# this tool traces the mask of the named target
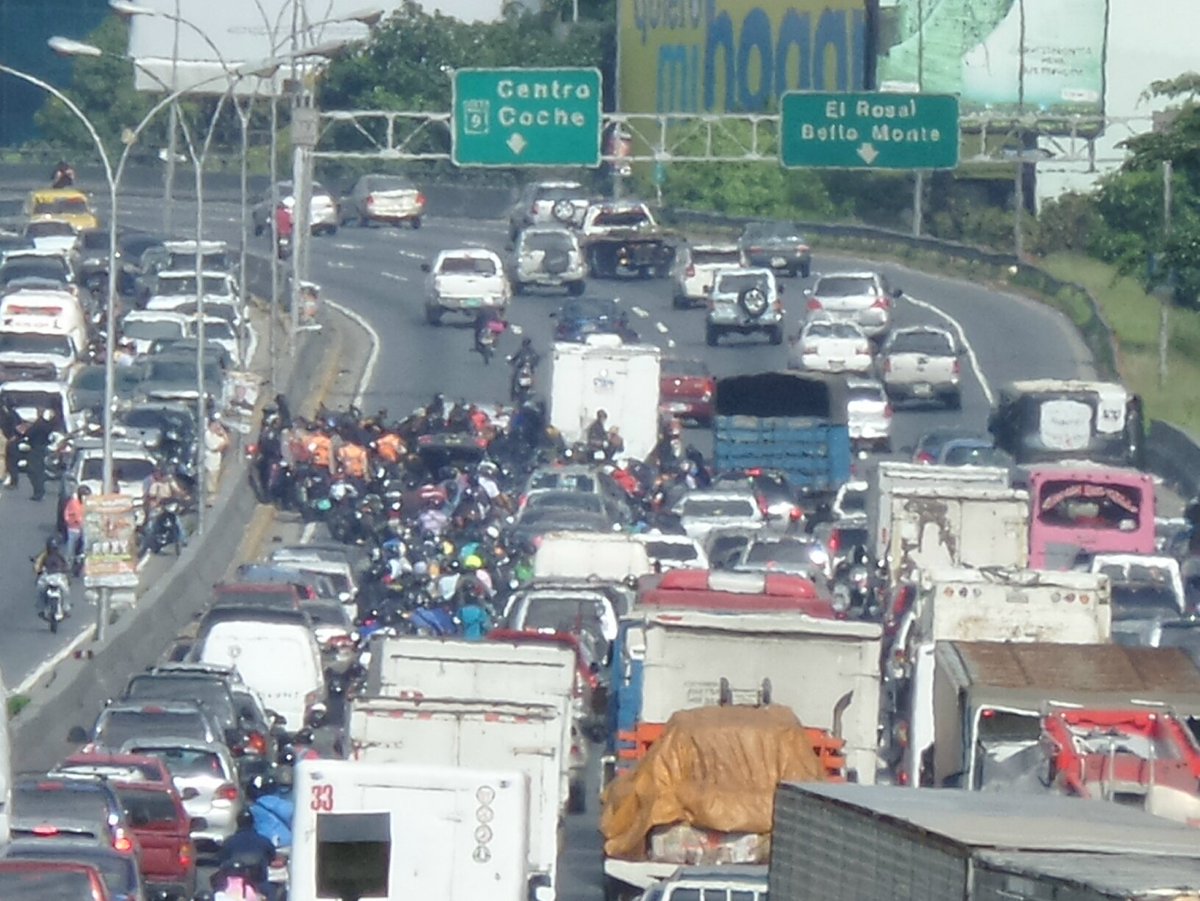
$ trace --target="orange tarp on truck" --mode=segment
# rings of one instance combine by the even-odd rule
[[[771,831],[774,793],[780,781],[824,781],[824,770],[804,727],[788,707],[723,706],[693,709],[674,713],[665,730],[634,769],[621,774],[606,790],[600,825],[607,857],[636,861],[646,859],[647,838],[654,828],[682,823],[702,829],[725,832],[766,834]]]

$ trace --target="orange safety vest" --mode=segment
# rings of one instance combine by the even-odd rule
[[[362,446],[356,444],[348,443],[340,447],[337,452],[338,460],[343,472],[353,478],[364,478],[367,472],[368,454]]]
[[[289,432],[288,439],[288,448],[292,461],[296,464],[303,464],[309,462],[311,455],[308,444],[310,436],[307,432],[299,429],[294,429]]]
[[[375,442],[376,451],[381,459],[390,464],[398,463],[405,448],[399,436],[393,433],[384,433],[377,438]]]
[[[308,443],[307,448],[311,456],[311,461],[314,465],[327,468],[331,464],[333,453],[332,441],[327,435],[317,434],[311,437]]]

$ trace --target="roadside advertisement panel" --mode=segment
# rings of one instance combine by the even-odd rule
[[[136,586],[138,580],[136,526],[133,498],[121,494],[89,495],[85,500],[84,517],[85,563],[84,574],[86,587],[125,587]]]
[[[875,65],[880,90],[919,91],[959,95],[963,113],[982,110],[1059,114],[1098,115],[1104,114],[1106,41],[1110,0],[891,0],[880,5],[879,56]]]
[[[797,0],[776,4],[753,0],[618,0],[618,81],[619,111],[627,113],[687,112],[692,113],[776,112],[780,95],[791,90],[848,91],[865,89],[867,53],[867,0]]]

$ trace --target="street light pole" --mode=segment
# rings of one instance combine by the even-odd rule
[[[173,103],[169,108],[169,131],[167,157],[164,178],[164,232],[167,237],[171,236],[173,225],[173,195],[177,149],[178,113],[178,103]],[[175,15],[172,57],[171,82],[169,90],[174,91],[178,89],[179,37],[180,24],[178,20],[180,13],[180,0],[175,0]]]

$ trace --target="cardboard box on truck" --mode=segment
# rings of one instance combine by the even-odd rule
[[[295,783],[296,808],[287,895],[295,901],[336,901],[349,897],[407,901],[414,898],[435,898],[441,901],[479,901],[482,897],[499,901],[549,901],[549,895],[528,869],[529,818],[527,777],[521,772],[337,760],[305,760],[297,764]]]
[[[993,901],[1000,898],[1040,899],[1057,898],[1090,901],[1172,896],[1161,890],[1197,885],[1196,833],[1178,824],[1117,805],[1099,806],[1056,796],[986,795],[960,790],[916,791],[899,787],[825,783],[782,785],[776,793],[768,897],[793,901]],[[1105,893],[1116,883],[1126,890],[1124,894]],[[1066,891],[1073,880],[1085,891]]]

